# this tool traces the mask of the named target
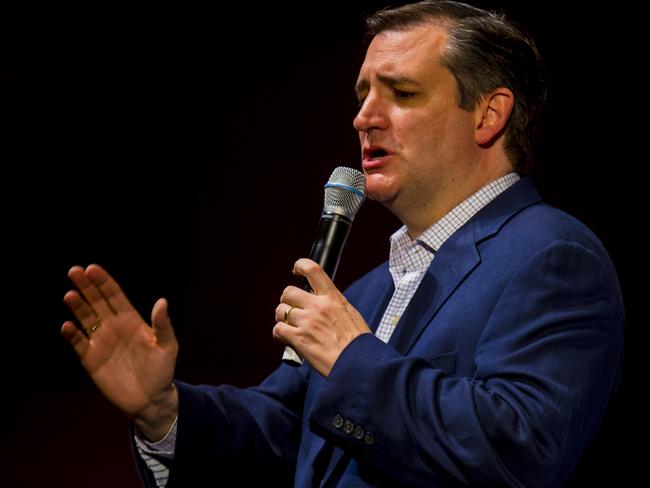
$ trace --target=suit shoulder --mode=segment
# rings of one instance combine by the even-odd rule
[[[514,215],[508,225],[504,226],[503,231],[507,234],[516,234],[511,237],[521,242],[528,242],[533,245],[537,244],[544,246],[553,241],[566,241],[578,244],[598,253],[605,252],[603,245],[598,237],[581,221],[567,213],[544,202],[541,202],[526,208]]]
[[[571,248],[575,252],[587,253],[600,262],[600,266],[612,276],[616,275],[610,256],[601,241],[586,225],[576,218],[561,210],[540,201],[523,209],[513,215],[502,226],[493,239],[487,239],[478,245],[479,252],[483,258],[496,260],[506,267],[514,266],[513,270],[534,256],[557,249]]]

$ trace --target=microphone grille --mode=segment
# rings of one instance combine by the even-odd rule
[[[365,199],[365,177],[363,173],[355,169],[347,167],[341,166],[335,168],[325,186],[324,211],[341,214],[353,220],[362,203]]]

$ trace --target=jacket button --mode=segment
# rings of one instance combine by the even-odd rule
[[[356,426],[353,435],[357,440],[362,440],[364,437],[364,433],[365,433],[364,429],[360,426]]]
[[[342,416],[338,414],[333,418],[332,424],[334,428],[339,429],[343,426],[344,422],[344,420]]]
[[[354,430],[355,427],[353,422],[348,419],[347,421],[346,419],[343,427],[343,431],[347,434],[351,434]]]
[[[364,438],[364,440],[365,444],[370,445],[374,444],[375,440],[375,439],[374,435],[370,432],[366,432]]]

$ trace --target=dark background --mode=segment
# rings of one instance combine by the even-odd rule
[[[156,298],[167,296],[181,349],[176,377],[192,383],[251,385],[277,367],[283,348],[272,340],[273,312],[283,288],[293,281],[290,272],[295,259],[308,254],[322,203],[322,185],[336,165],[358,166],[357,136],[351,125],[357,107],[352,88],[365,50],[361,46],[362,18],[387,2],[365,2],[288,7],[284,4],[227,6],[211,11],[34,10],[0,15],[0,127],[4,266],[2,371],[9,402],[3,402],[1,457],[10,486],[137,487],[125,420],[94,388],[58,330],[70,316],[61,299],[70,286],[65,275],[72,264],[100,263],[114,275],[146,319]],[[631,389],[640,372],[640,292],[634,283],[640,257],[632,219],[640,213],[640,153],[643,140],[632,135],[636,118],[645,116],[634,100],[635,67],[632,62],[630,14],[598,11],[589,2],[474,2],[487,8],[502,8],[535,37],[551,71],[551,98],[542,126],[535,179],[544,198],[581,219],[604,241],[618,270],[628,311],[625,377],[596,440],[576,472],[571,487],[599,481],[624,486],[638,462],[630,443],[640,421]],[[358,215],[336,279],[341,289],[387,257],[389,236],[400,224],[378,204],[367,202]]]

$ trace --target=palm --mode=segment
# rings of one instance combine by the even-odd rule
[[[115,315],[110,323],[92,337],[85,355],[81,356],[82,363],[95,383],[109,399],[128,414],[135,415],[151,402],[152,396],[172,382],[174,360],[167,351],[159,345],[151,329],[136,312]]]
[[[161,331],[149,326],[130,303],[115,281],[102,269],[97,266],[91,266],[85,272],[80,268],[73,268],[69,276],[81,292],[72,291],[66,294],[65,300],[81,324],[86,327],[100,318],[102,326],[86,338],[71,322],[64,323],[63,332],[73,345],[89,375],[106,397],[123,411],[132,416],[137,416],[159,395],[167,389],[172,382],[177,352],[177,344],[170,326],[168,331]],[[153,309],[154,322],[167,320],[165,301],[159,301]]]

